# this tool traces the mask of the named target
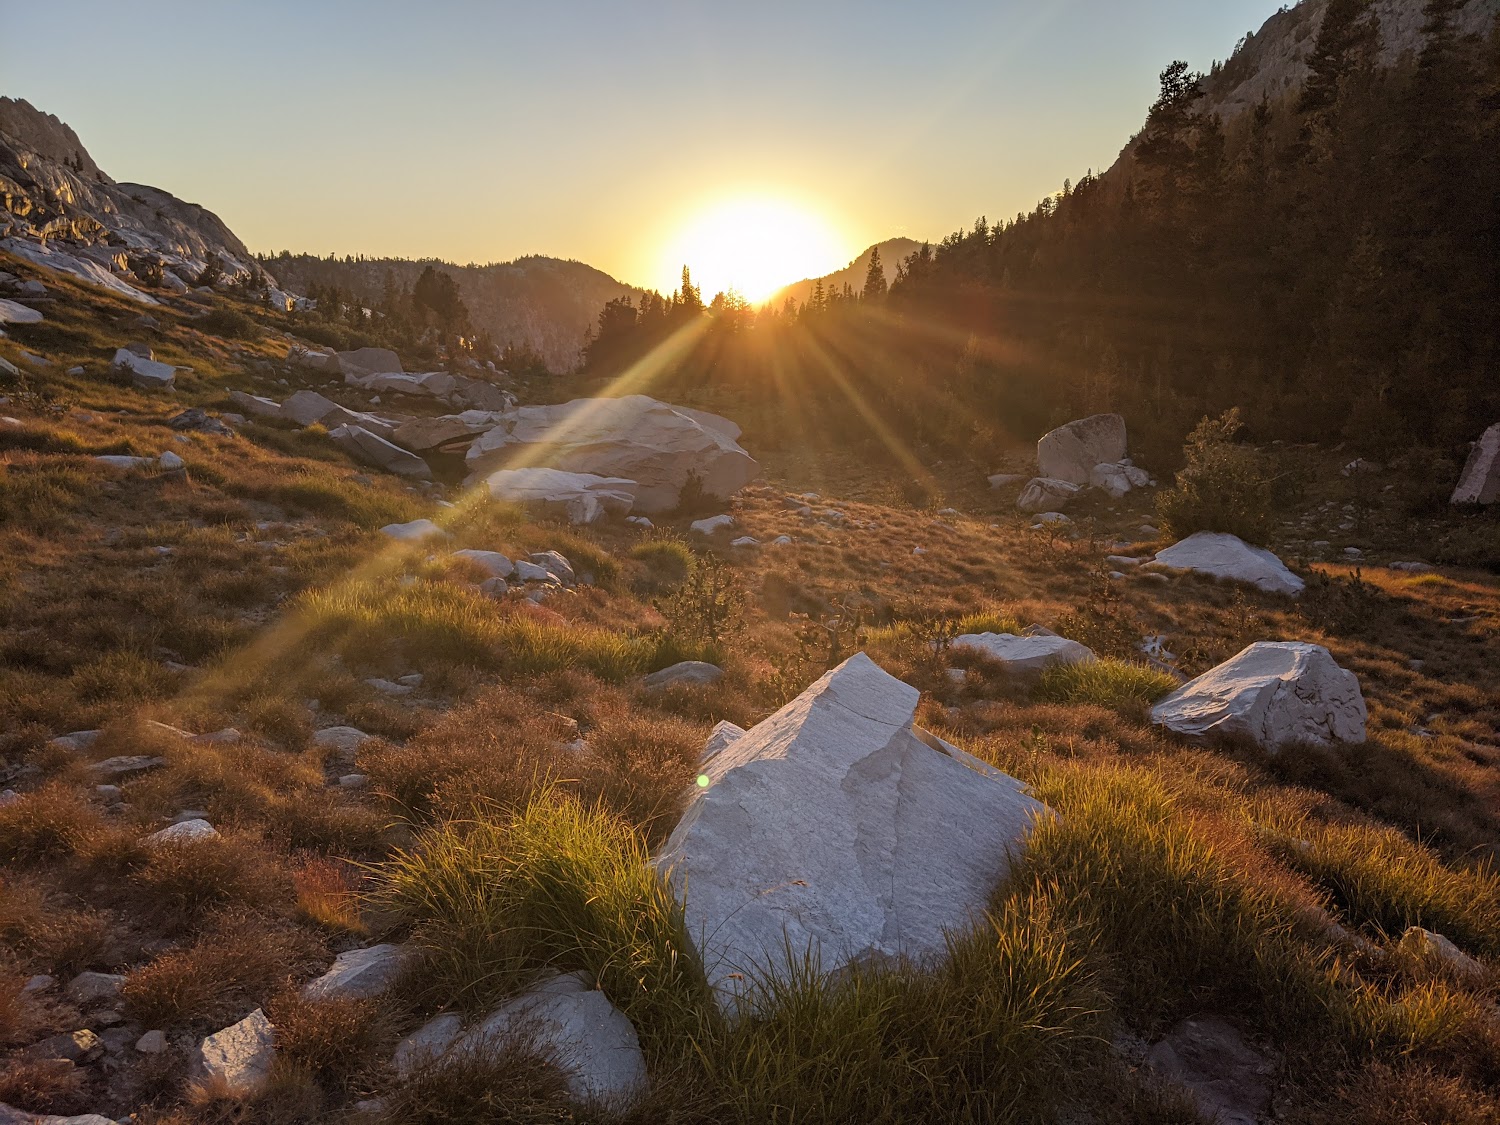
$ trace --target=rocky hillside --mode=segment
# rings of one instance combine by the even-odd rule
[[[1305,0],[1297,5],[1279,10],[1256,32],[1249,33],[1237,47],[1231,58],[1211,76],[1206,88],[1208,101],[1227,122],[1267,98],[1274,100],[1299,90],[1308,75],[1307,61],[1330,0]],[[1371,6],[1381,31],[1381,60],[1387,67],[1420,50],[1424,41],[1422,30],[1426,19],[1422,4],[1409,0],[1374,0]],[[1500,15],[1500,0],[1465,0],[1455,14],[1453,25],[1459,35],[1485,34]]]
[[[868,272],[872,251],[879,250],[884,274],[888,283],[895,278],[900,263],[909,255],[919,249],[922,243],[909,238],[899,237],[886,240],[869,247],[844,268],[819,278],[809,278],[789,285],[778,291],[767,303],[776,307],[789,298],[800,304],[806,302],[813,292],[818,280],[823,283],[825,291],[841,291],[846,284],[857,292],[862,289]]]
[[[137,271],[162,271],[174,288],[186,289],[200,277],[209,259],[217,256],[227,281],[256,270],[251,253],[214,213],[151,186],[116,182],[97,166],[71,127],[23,101],[0,97],[0,241],[9,252],[53,269],[64,270],[131,297]]]
[[[570,371],[576,365],[583,340],[605,302],[624,295],[637,296],[641,291],[581,262],[532,255],[506,263],[459,266],[448,263],[397,259],[321,259],[313,256],[284,254],[264,261],[266,266],[286,287],[302,292],[312,285],[334,286],[369,301],[378,301],[391,285],[409,291],[427,266],[436,265],[454,277],[475,328],[503,347],[507,343],[530,347],[543,355],[551,371]]]

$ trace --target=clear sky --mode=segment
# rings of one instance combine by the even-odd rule
[[[496,262],[532,252],[584,260],[628,282],[672,289],[683,229],[727,198],[773,198],[813,214],[829,233],[821,252],[835,269],[872,242],[898,235],[934,240],[982,215],[1009,217],[1087,170],[1107,167],[1142,120],[1163,65],[1179,57],[1204,70],[1274,11],[1280,0],[924,0],[768,0],[719,3],[579,0],[258,0],[0,0],[0,94],[23,98],[71,123],[102,168],[116,179],[149,183],[216,211],[251,248]]]

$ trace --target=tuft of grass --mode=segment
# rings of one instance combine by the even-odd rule
[[[726,1120],[741,1122],[876,1123],[887,1125],[915,1121],[970,1123],[1043,1121],[1076,1086],[1078,1073],[1100,1054],[1103,1000],[1078,944],[1057,921],[1044,897],[1011,899],[975,931],[951,938],[946,961],[935,967],[905,965],[856,969],[836,980],[823,979],[807,964],[759,983],[755,1017],[732,1024],[709,1023],[694,1044]]]
[[[0,863],[21,863],[74,855],[104,829],[100,816],[77,791],[60,782],[53,782],[0,807]]]
[[[1178,685],[1175,678],[1168,674],[1142,665],[1107,658],[1090,663],[1056,664],[1044,670],[1035,691],[1037,699],[1050,702],[1075,705],[1090,704],[1129,714],[1135,712],[1174,690]]]
[[[270,1002],[267,1013],[276,1029],[278,1059],[309,1072],[322,1083],[341,1088],[363,1072],[374,1069],[375,1056],[384,1049],[387,1054],[394,1036],[389,1033],[393,1023],[379,1000],[339,997],[308,1000],[292,991]]]
[[[693,1024],[707,988],[686,938],[679,905],[651,866],[644,841],[624,820],[553,791],[543,791],[512,817],[440,824],[422,833],[411,849],[396,856],[387,867],[375,901],[412,925],[422,967],[413,971],[412,988],[423,1001],[479,1008],[508,994],[542,971],[585,971],[634,1022],[649,1048],[667,1045]]]
[[[635,583],[640,593],[650,594],[664,592],[682,584],[693,570],[696,555],[685,541],[675,537],[658,537],[642,541],[631,548],[628,556],[643,565],[644,573]]]
[[[155,922],[169,931],[190,929],[202,925],[217,909],[229,907],[289,913],[296,898],[290,876],[284,866],[257,839],[222,836],[180,845],[152,847],[145,864],[131,875],[132,884],[151,899]]]
[[[1396,937],[1412,925],[1439,931],[1468,951],[1491,956],[1500,955],[1500,878],[1488,863],[1471,869],[1450,869],[1432,850],[1412,842],[1396,829],[1372,825],[1301,822],[1283,830],[1265,830],[1265,842],[1276,857],[1326,891],[1348,922],[1381,937]]]

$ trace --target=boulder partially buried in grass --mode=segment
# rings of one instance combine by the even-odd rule
[[[734,1012],[766,971],[783,976],[807,957],[824,973],[858,962],[905,956],[919,960],[945,954],[945,933],[975,923],[1035,819],[1047,811],[1019,782],[912,724],[920,694],[860,653],[826,675],[768,719],[741,735],[718,730],[685,813],[656,860],[684,905],[687,928],[722,1006]]]
[[[1222,735],[1247,737],[1263,748],[1274,752],[1295,744],[1361,743],[1365,740],[1367,712],[1356,675],[1340,667],[1324,647],[1306,642],[1256,642],[1222,664],[1182,686],[1151,709],[1152,722],[1194,738]]]

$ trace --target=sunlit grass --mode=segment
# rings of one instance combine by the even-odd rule
[[[1038,699],[1065,704],[1092,704],[1126,712],[1135,711],[1171,692],[1178,686],[1177,680],[1169,674],[1145,666],[1112,659],[1103,659],[1094,662],[1051,665],[1043,671],[1035,693]]]

